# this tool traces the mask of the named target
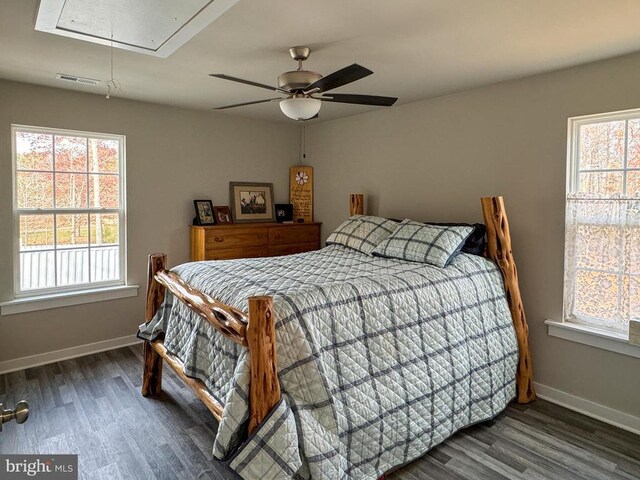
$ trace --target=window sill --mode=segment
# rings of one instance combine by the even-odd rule
[[[1,316],[56,308],[130,297],[134,297],[138,295],[138,285],[126,285],[122,286],[108,287],[71,292],[60,293],[16,299],[8,302],[0,303],[0,312]]]
[[[640,358],[640,345],[630,344],[626,334],[614,332],[602,329],[570,322],[561,322],[550,320],[544,321],[548,326],[548,334],[551,336],[579,343],[633,357]]]

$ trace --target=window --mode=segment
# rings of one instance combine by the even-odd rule
[[[16,274],[15,289],[17,297],[97,288],[124,284],[126,275],[125,260],[124,136],[17,126],[13,126],[14,201],[15,255],[14,270]]]
[[[622,332],[628,331],[629,319],[640,319],[640,110],[569,119],[569,160],[566,211],[565,274],[564,315],[567,320]]]

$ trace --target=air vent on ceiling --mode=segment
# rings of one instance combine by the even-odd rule
[[[56,76],[57,79],[77,83],[86,85],[97,86],[100,82],[99,80],[91,79],[92,78],[80,77],[76,76],[67,74],[61,74],[59,72]]]

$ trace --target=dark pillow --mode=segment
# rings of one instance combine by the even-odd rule
[[[484,256],[486,245],[486,226],[481,223],[467,224],[469,223],[443,222],[421,222],[426,224],[440,226],[472,226],[474,229],[466,240],[461,250],[463,252],[480,256]],[[391,217],[390,220],[400,223],[402,221]]]

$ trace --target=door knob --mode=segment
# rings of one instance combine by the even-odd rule
[[[27,421],[29,414],[29,407],[27,401],[21,401],[16,404],[15,409],[11,410],[5,410],[2,403],[0,403],[0,433],[2,430],[2,424],[15,420],[17,424],[21,424]]]

